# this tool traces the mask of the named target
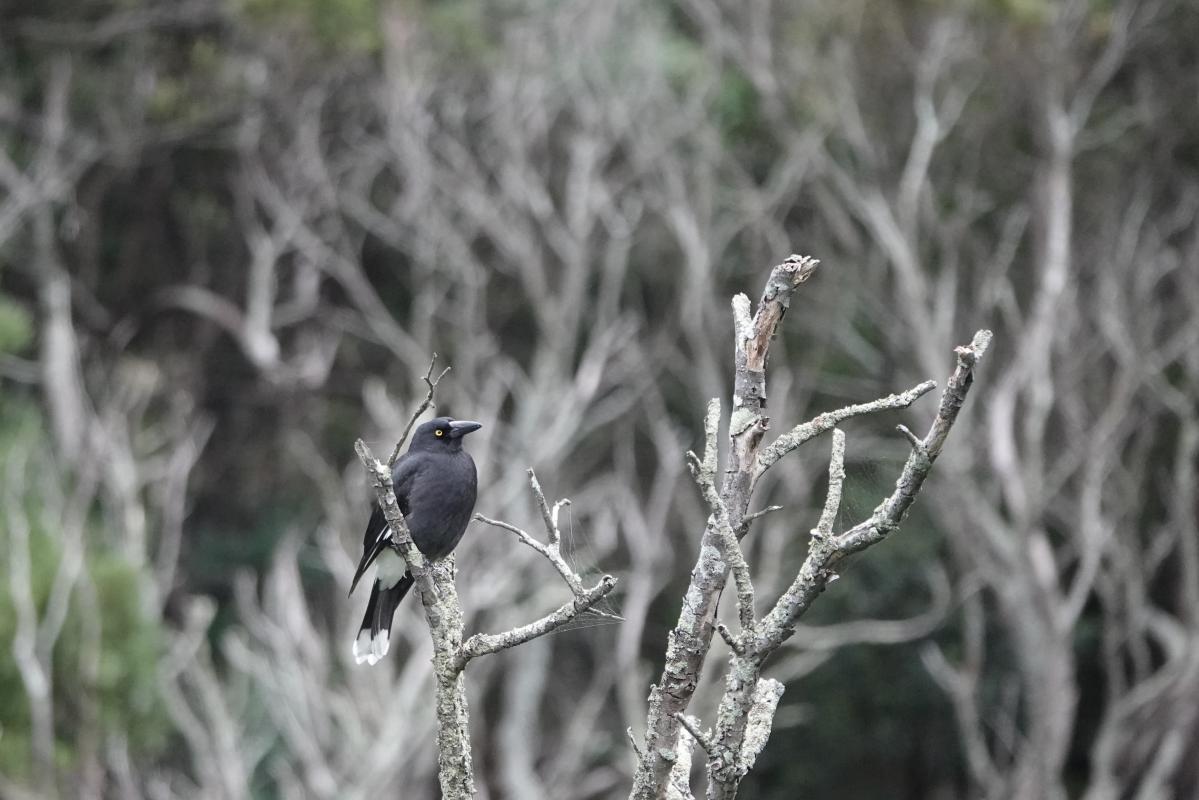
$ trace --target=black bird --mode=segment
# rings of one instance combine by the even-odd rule
[[[417,426],[407,453],[394,464],[392,475],[394,492],[415,544],[426,558],[434,560],[446,557],[460,541],[471,518],[477,494],[477,474],[473,459],[463,448],[462,437],[482,427],[480,423],[440,417]],[[367,609],[353,646],[356,663],[376,664],[388,651],[390,631],[395,610],[414,582],[402,559],[391,547],[391,533],[381,509],[376,504],[364,536],[364,552],[353,579],[350,594],[372,563],[378,564]]]

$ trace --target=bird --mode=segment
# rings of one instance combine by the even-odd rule
[[[472,516],[477,494],[477,472],[473,459],[463,447],[463,437],[483,427],[480,422],[439,417],[417,426],[407,452],[394,465],[392,472],[393,490],[416,546],[427,559],[438,560],[448,556],[459,543]],[[404,561],[392,546],[391,532],[381,508],[376,503],[364,534],[363,553],[350,587],[350,596],[372,563],[377,567],[369,601],[352,649],[356,664],[374,665],[387,654],[394,611],[415,582]]]

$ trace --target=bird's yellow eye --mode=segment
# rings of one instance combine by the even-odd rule
[[[435,431],[435,436],[439,437],[443,437],[444,435],[444,431],[440,429],[439,429]]]

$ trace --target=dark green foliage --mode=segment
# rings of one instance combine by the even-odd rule
[[[18,353],[25,349],[33,338],[33,328],[31,316],[25,308],[10,298],[0,293],[0,353]]]
[[[301,37],[310,36],[331,53],[374,52],[380,45],[379,0],[245,0],[245,16],[261,25],[264,31],[292,28]]]
[[[82,572],[71,591],[67,616],[52,651],[50,677],[57,739],[55,757],[60,767],[69,770],[73,765],[81,736],[119,734],[127,743],[132,757],[153,759],[165,753],[172,730],[158,692],[158,668],[166,647],[162,623],[148,602],[152,595],[150,574],[95,544],[103,539],[89,524]],[[0,771],[12,779],[26,777],[30,768],[30,710],[23,681],[11,651],[18,624],[8,564],[14,542],[6,514],[0,514],[0,538],[5,552],[0,573],[0,718],[4,743],[0,750]],[[27,478],[30,488],[18,513],[28,519],[29,584],[39,620],[43,618],[63,561],[58,538],[46,525],[54,525],[55,510],[46,506],[38,481],[56,482],[60,477],[34,457]],[[6,407],[0,415],[0,442],[10,458],[18,451],[29,454],[47,444],[39,433],[40,415],[23,404]]]

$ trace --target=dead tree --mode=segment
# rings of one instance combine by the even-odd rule
[[[774,711],[784,688],[779,682],[761,675],[765,662],[793,633],[796,622],[832,579],[845,558],[884,539],[899,527],[945,442],[972,384],[974,365],[990,343],[990,331],[979,331],[968,346],[957,348],[957,367],[950,377],[931,428],[922,439],[902,426],[898,427],[912,447],[893,493],[882,501],[869,518],[839,534],[833,531],[843,485],[844,434],[836,427],[841,421],[872,412],[907,407],[936,386],[929,380],[899,394],[821,414],[764,444],[770,420],[766,415],[766,373],[770,344],[797,288],[812,274],[818,262],[794,255],[772,271],[753,317],[749,300],[743,293],[733,298],[735,337],[735,379],[723,481],[717,486],[720,401],[710,401],[706,417],[704,456],[689,455],[692,472],[710,510],[678,622],[670,634],[662,676],[650,692],[646,738],[638,753],[638,765],[630,798],[689,797],[690,750],[697,742],[707,755],[707,798],[732,798],[768,738]],[[757,616],[751,573],[739,544],[757,515],[748,511],[755,483],[779,460],[803,444],[829,431],[834,431],[828,493],[818,525],[812,530],[808,555],[794,580],[765,616]],[[732,651],[716,722],[709,732],[686,713],[716,631]],[[731,570],[734,580],[740,630],[734,633],[715,621],[716,608]]]

